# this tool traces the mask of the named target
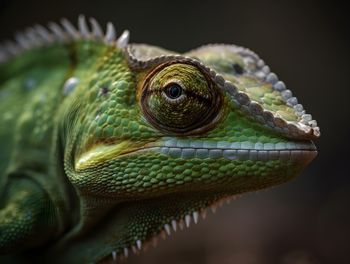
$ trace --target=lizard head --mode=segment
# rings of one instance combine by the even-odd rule
[[[127,255],[129,249],[140,247],[158,235],[170,232],[198,220],[198,215],[203,214],[207,208],[239,194],[280,184],[296,176],[316,156],[316,149],[311,140],[319,137],[319,130],[316,123],[286,87],[255,53],[243,48],[232,45],[209,45],[191,51],[182,55],[149,45],[131,44],[124,50],[111,49],[86,83],[90,90],[79,98],[87,102],[83,114],[75,124],[76,144],[71,144],[74,156],[65,162],[67,168],[72,160],[72,167],[65,170],[82,197],[87,197],[90,208],[104,208],[104,223],[95,228],[90,240],[100,244],[99,253],[90,253],[101,258],[108,254]]]

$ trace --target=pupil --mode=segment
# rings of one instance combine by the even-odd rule
[[[168,95],[171,99],[175,99],[179,97],[180,96],[182,92],[182,88],[178,85],[176,84],[172,84],[168,89]]]

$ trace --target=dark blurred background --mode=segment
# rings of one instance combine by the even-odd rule
[[[347,24],[348,9],[341,3],[313,1],[153,1],[71,1],[64,0],[56,1],[0,1],[0,39],[11,37],[14,32],[36,23],[46,24],[50,20],[58,21],[63,16],[75,22],[79,13],[98,18],[101,23],[114,22],[119,33],[126,28],[131,31],[131,41],[153,44],[178,51],[185,51],[206,43],[232,43],[248,47],[260,55],[289,87],[318,122],[321,128],[322,136],[316,143],[319,149],[319,155],[297,179],[276,188],[254,194],[248,194],[221,209],[213,216],[184,232],[179,232],[162,242],[158,247],[138,256],[132,256],[129,263],[203,263],[207,264],[218,263],[253,264],[267,263],[298,264],[321,263],[350,263],[350,175],[349,142],[350,56],[349,28]]]

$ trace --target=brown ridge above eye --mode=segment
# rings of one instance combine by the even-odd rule
[[[187,63],[176,63],[162,65],[153,70],[146,78],[142,88],[140,101],[144,116],[156,129],[171,134],[185,134],[198,133],[213,127],[214,120],[216,120],[220,114],[222,95],[217,86],[212,82],[210,78],[194,65]]]

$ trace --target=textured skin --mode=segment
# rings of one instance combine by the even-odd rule
[[[137,71],[131,69],[123,50],[92,40],[77,40],[67,44],[56,44],[31,50],[0,65],[0,148],[0,252],[7,255],[4,261],[20,261],[38,251],[37,260],[64,263],[85,263],[111,259],[110,255],[113,250],[119,255],[138,241],[145,242],[163,230],[164,226],[173,220],[180,221],[187,215],[205,208],[222,198],[279,184],[297,175],[312,158],[302,158],[272,159],[265,155],[247,159],[218,157],[207,154],[212,145],[222,154],[219,144],[238,143],[241,149],[246,144],[257,146],[265,143],[282,144],[300,142],[312,144],[306,140],[291,139],[251,118],[237,107],[226,93],[219,90],[214,82],[210,88],[206,87],[208,79],[195,66],[172,64],[161,72],[155,68]],[[198,58],[219,72],[266,109],[273,111],[287,120],[298,120],[293,108],[287,105],[279,93],[272,89],[272,85],[250,75],[240,75],[232,71],[232,64],[239,64],[245,70],[245,64],[239,54],[228,53],[223,48],[221,53],[206,51],[192,51],[186,55]],[[188,86],[193,86],[193,101],[176,109],[162,97],[162,87],[172,78],[179,78]],[[202,147],[204,155],[179,154],[177,150],[159,150],[167,144]],[[170,124],[191,122],[193,116],[195,129],[180,133],[155,123],[159,119]],[[215,118],[200,123],[212,97],[206,97],[207,89],[220,99],[218,104],[213,103]],[[73,89],[64,90],[66,81],[73,76],[80,81]],[[144,84],[153,73],[155,78],[149,81],[151,92],[143,97]],[[163,52],[152,46],[146,49],[149,54]],[[153,122],[146,113],[149,109],[157,120]],[[202,93],[202,104],[198,103],[197,96]]]

